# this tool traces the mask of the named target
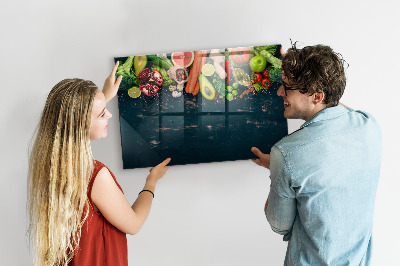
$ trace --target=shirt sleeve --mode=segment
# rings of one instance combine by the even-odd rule
[[[292,227],[297,213],[295,193],[294,189],[291,187],[290,172],[281,151],[277,147],[273,146],[271,150],[270,172],[271,184],[268,199],[268,206],[266,210],[266,217],[273,231],[284,236],[283,240],[287,241],[290,239]]]

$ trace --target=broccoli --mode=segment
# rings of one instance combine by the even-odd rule
[[[274,68],[269,71],[269,76],[272,82],[279,82],[280,84],[282,76],[281,69],[282,68]]]
[[[133,76],[127,75],[128,76],[123,76],[121,83],[119,87],[119,90],[129,90],[131,88],[140,84],[138,80]],[[120,76],[118,73],[116,76]]]
[[[125,62],[125,63],[119,65],[117,70],[117,74],[122,75],[125,77],[127,75],[131,76],[133,72],[132,73],[132,68],[134,56],[129,56]]]

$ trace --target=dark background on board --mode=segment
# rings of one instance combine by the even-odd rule
[[[150,97],[143,94],[137,98],[131,98],[125,90],[118,91],[118,100],[122,151],[123,169],[150,167],[155,166],[167,157],[173,158],[169,165],[175,165],[251,159],[256,157],[250,150],[253,146],[258,147],[263,153],[269,153],[273,145],[288,133],[287,121],[283,115],[284,110],[283,101],[276,93],[281,83],[273,83],[271,87],[230,101],[225,98],[211,101],[204,98],[200,92],[196,96],[184,93],[181,97],[173,98],[167,86],[163,86],[158,93]],[[128,57],[116,57],[115,61],[125,61]],[[279,44],[275,56],[281,58]],[[242,67],[247,73],[251,74],[250,67]],[[245,88],[241,85],[238,90],[240,95]],[[233,76],[230,85],[234,83]]]

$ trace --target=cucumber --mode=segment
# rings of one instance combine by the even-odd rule
[[[164,59],[161,58],[155,55],[147,55],[148,60],[153,62],[154,64],[158,65],[167,70],[171,67],[173,66],[172,62],[168,60]]]

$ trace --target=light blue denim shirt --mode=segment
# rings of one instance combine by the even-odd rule
[[[372,234],[373,214],[376,190],[380,173],[381,153],[381,133],[378,123],[370,114],[345,108],[340,106],[324,109],[303,124],[299,130],[283,138],[272,147],[271,152],[270,173],[271,183],[269,197],[269,203],[266,213],[267,219],[273,231],[283,235],[284,241],[289,241],[284,265],[335,265],[371,265]]]

